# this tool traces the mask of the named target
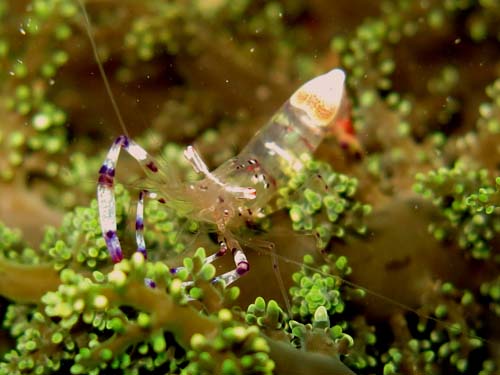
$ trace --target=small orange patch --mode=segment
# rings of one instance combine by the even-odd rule
[[[313,111],[314,115],[321,123],[325,123],[330,121],[333,117],[335,113],[336,108],[333,110],[327,106],[325,104],[318,96],[314,95],[310,95],[307,105],[309,105]]]
[[[296,92],[294,96],[297,103],[298,104],[302,104],[307,102],[309,95],[308,93],[302,90],[300,90]]]
[[[324,126],[331,121],[335,114],[338,108],[329,108],[321,98],[317,95],[309,93],[303,90],[298,90],[294,95],[291,100],[294,105],[302,109],[307,112],[310,116],[315,118],[318,122],[317,126]]]

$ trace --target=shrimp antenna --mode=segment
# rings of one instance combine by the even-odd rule
[[[455,332],[460,331],[452,323],[448,323],[442,320],[420,312],[417,309],[396,300],[351,281],[337,275],[330,274],[320,269],[289,258],[285,256],[266,250],[269,256],[279,259],[286,263],[292,264],[320,274],[324,276],[330,276],[336,278],[352,288],[361,290],[366,293],[406,311],[413,313],[421,318],[432,321],[445,328]],[[489,343],[489,340],[472,333],[466,333],[467,337],[473,338],[485,343]]]
[[[86,29],[90,42],[92,49],[100,74],[102,78],[109,98],[111,102],[119,123],[125,135],[128,137],[129,135],[123,119],[121,113],[117,104],[102,63],[99,57],[96,44],[92,32],[92,26],[85,6],[83,0],[78,0],[79,5],[80,5],[85,23]]]

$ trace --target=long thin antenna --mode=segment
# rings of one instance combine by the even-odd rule
[[[87,32],[93,52],[99,71],[104,83],[106,90],[111,102],[119,123],[125,135],[129,136],[128,132],[117,104],[106,74],[101,61],[100,60],[97,50],[97,47],[94,38],[92,34],[92,26],[87,12],[84,4],[83,0],[78,0],[79,5],[80,5],[85,22]]]
[[[336,278],[352,288],[361,290],[370,295],[375,296],[375,297],[401,309],[411,312],[420,317],[434,322],[443,327],[453,332],[460,333],[462,328],[457,328],[453,323],[449,323],[424,313],[419,312],[417,309],[377,292],[362,286],[337,275],[330,274],[319,269],[276,253],[269,250],[263,249],[269,256],[277,258],[286,263],[292,264],[326,276],[330,276]],[[468,337],[473,338],[485,343],[489,343],[489,340],[472,333],[464,333]]]

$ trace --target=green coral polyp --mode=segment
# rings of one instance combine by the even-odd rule
[[[331,269],[327,266],[322,266],[323,273],[317,273],[305,269],[299,272],[293,274],[293,280],[297,284],[290,289],[293,304],[292,308],[292,312],[303,318],[312,316],[319,307],[325,308],[330,315],[343,312],[345,306],[341,298],[339,281],[333,276],[331,276]],[[304,264],[312,260],[304,259]],[[347,268],[344,263],[342,268]]]
[[[354,199],[357,188],[357,181],[344,175],[333,172],[328,164],[314,160],[310,158],[304,158],[306,169],[292,176],[286,187],[279,189],[278,207],[289,208],[289,215],[292,222],[292,228],[297,231],[315,232],[318,248],[323,249],[327,246],[332,237],[342,238],[347,230],[362,235],[366,230],[363,220],[364,216],[370,213],[370,206],[359,202]]]
[[[441,211],[444,221],[430,225],[429,229],[437,239],[444,239],[458,230],[458,243],[460,247],[469,251],[474,258],[481,259],[487,259],[491,257],[491,248],[490,241],[500,233],[500,213],[496,208],[499,194],[497,187],[493,186],[487,170],[472,171],[465,171],[458,165],[451,169],[442,168],[436,171],[431,171],[426,175],[420,174],[416,176],[417,182],[414,186],[415,191],[433,202]]]
[[[192,362],[187,368],[185,374],[197,373],[246,374],[271,374],[274,368],[274,364],[268,354],[270,351],[269,347],[265,340],[259,337],[259,330],[255,327],[231,326],[233,318],[232,313],[228,310],[221,310],[219,313],[219,318],[224,325],[229,325],[221,330],[217,336],[209,339],[205,336],[198,334],[193,335],[191,339],[191,344],[192,350],[187,353]],[[232,347],[243,355],[239,358],[233,356],[230,349]],[[222,364],[220,359],[216,360],[217,356],[222,356]]]
[[[271,300],[266,304],[265,300],[261,297],[257,297],[254,303],[249,305],[245,316],[245,321],[249,324],[255,324],[267,330],[278,330],[283,329],[286,325],[286,319],[287,317],[285,313],[277,303],[275,300]]]

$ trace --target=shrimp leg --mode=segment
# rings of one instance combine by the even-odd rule
[[[139,198],[137,203],[136,214],[136,220],[135,224],[136,230],[136,235],[137,251],[143,254],[146,259],[147,257],[146,245],[144,238],[144,197],[150,193],[146,190],[141,190],[139,194]]]
[[[231,239],[226,240],[226,247],[228,243],[232,253],[235,266],[235,269],[234,269],[214,278],[212,281],[213,283],[223,280],[226,286],[231,284],[244,275],[248,272],[250,268],[249,263],[241,247],[237,241],[231,238]]]
[[[214,174],[210,172],[207,166],[202,159],[199,153],[195,150],[193,146],[189,145],[184,152],[184,155],[187,161],[190,162],[194,170],[198,173],[202,173],[208,179],[218,185],[222,187],[227,191],[233,194],[238,198],[245,199],[254,199],[256,196],[256,191],[254,188],[246,187],[233,186],[225,183],[221,180]]]
[[[126,136],[122,135],[117,138],[109,150],[105,160],[99,171],[97,191],[97,197],[100,223],[102,232],[109,252],[113,262],[118,264],[123,258],[123,254],[120,242],[117,234],[116,211],[116,203],[114,195],[114,180],[118,158],[122,148],[126,151],[146,169],[153,173],[158,173],[158,168],[152,157],[140,146]],[[143,238],[141,229],[137,235],[138,251],[140,251],[140,239]],[[142,211],[140,219],[142,223],[143,205],[143,201],[139,198],[140,206],[137,207]]]

